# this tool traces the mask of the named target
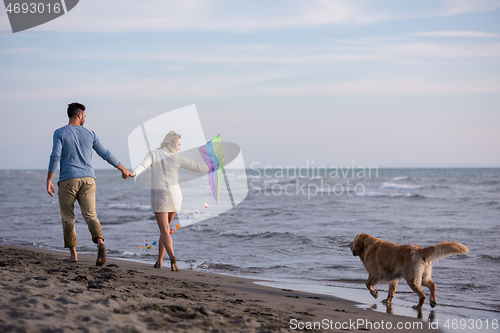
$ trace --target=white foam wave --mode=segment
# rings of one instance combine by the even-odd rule
[[[191,230],[196,231],[216,231],[218,230],[208,225],[200,224],[195,225],[191,226]]]
[[[406,184],[388,183],[384,183],[379,187],[385,189],[405,190],[412,190],[423,189],[424,187],[425,186]]]
[[[132,252],[127,251],[123,251],[122,254],[122,255],[127,256],[135,256],[140,255],[140,254]]]
[[[408,176],[397,176],[399,177],[395,177],[391,179],[391,181],[395,181],[406,180],[408,179]]]
[[[193,271],[194,270],[201,269],[207,269],[210,267],[207,264],[203,263],[201,264],[192,266]]]
[[[360,196],[371,197],[388,197],[395,198],[410,197],[413,195],[410,193],[405,194],[401,193],[393,193],[381,192],[373,191],[370,191],[359,194],[356,195]]]
[[[261,176],[249,175],[244,176],[246,175],[241,175],[237,178],[243,179],[241,178],[254,179],[261,179],[265,177]]]
[[[148,211],[152,210],[152,207],[149,205],[141,205],[135,204],[137,205],[129,204],[111,204],[106,207],[114,209],[130,210],[133,210]]]
[[[278,184],[282,182],[283,181],[281,181],[277,179],[272,179],[270,180],[266,180],[264,183],[268,185]]]
[[[219,233],[219,235],[224,236],[238,236],[236,237],[252,236],[262,234],[262,232],[258,231],[252,231],[254,232],[248,231],[243,231],[239,232],[230,230],[224,231],[225,230],[220,230]]]

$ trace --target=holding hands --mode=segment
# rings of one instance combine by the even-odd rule
[[[127,179],[131,177],[134,177],[133,173],[128,170],[125,171],[127,172],[122,172],[122,177],[123,179]]]
[[[127,169],[121,164],[117,167],[122,173],[122,177],[123,179],[127,179],[134,176],[132,172],[131,172]]]

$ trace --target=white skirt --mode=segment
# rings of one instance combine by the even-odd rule
[[[179,184],[174,184],[176,185],[167,186],[163,189],[160,190],[156,189],[151,189],[151,204],[153,212],[176,212],[180,211],[182,203],[182,195]]]

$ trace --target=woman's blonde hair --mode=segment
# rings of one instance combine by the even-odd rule
[[[181,135],[173,131],[170,131],[165,137],[162,142],[159,148],[158,149],[166,148],[171,152],[174,154],[177,154],[177,151],[176,146],[177,142],[181,137]]]

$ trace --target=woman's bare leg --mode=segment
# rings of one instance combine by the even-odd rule
[[[164,255],[166,251],[166,249],[163,243],[161,236],[159,237],[158,246],[159,244],[158,253],[158,258],[155,267],[157,268],[161,268]]]
[[[171,266],[171,270],[174,271],[179,271],[179,269],[177,265],[177,261],[175,257],[176,256],[171,256],[173,257],[170,257]],[[168,214],[169,226],[170,226],[176,214],[176,212],[169,212]],[[170,231],[169,234],[170,236]]]
[[[155,214],[156,218],[160,231],[160,238],[159,255],[157,261],[157,265],[162,263],[163,257],[165,250],[168,254],[170,259],[174,258],[173,244],[171,239],[169,226],[170,214],[173,214],[174,217],[176,212],[172,213],[160,212]],[[163,246],[163,253],[162,250],[162,244]]]
[[[168,213],[168,217],[169,225],[170,225],[174,218],[176,214],[176,212],[170,212]]]

